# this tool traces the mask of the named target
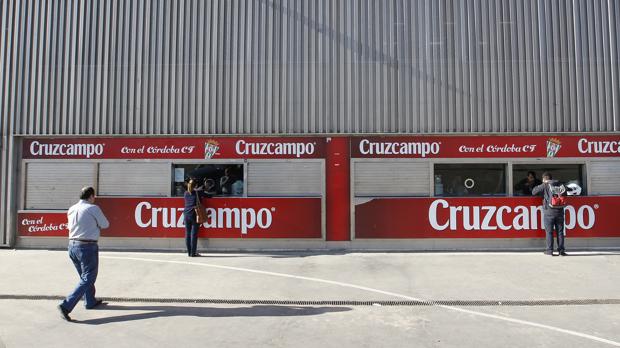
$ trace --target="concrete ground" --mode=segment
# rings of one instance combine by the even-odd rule
[[[180,253],[130,252],[101,252],[97,294],[109,302],[100,309],[86,310],[80,305],[71,313],[74,323],[61,320],[54,306],[77,284],[77,276],[65,251],[27,250],[0,250],[0,347],[167,347],[401,347],[595,347],[620,346],[620,252],[579,252],[567,257],[551,257],[538,253],[268,253],[249,254],[215,253],[191,259]],[[438,301],[431,305],[415,305],[416,301]],[[351,301],[370,301],[370,305]],[[410,301],[398,305],[392,301]]]

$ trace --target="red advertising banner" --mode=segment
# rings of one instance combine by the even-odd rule
[[[355,206],[355,238],[362,238],[541,238],[546,235],[543,228],[541,198],[534,197],[514,198],[498,198],[383,198],[371,199]],[[570,197],[570,204],[565,210],[565,223],[567,237],[620,237],[620,227],[618,217],[620,210],[620,197],[602,196],[598,197]]]
[[[24,139],[22,157],[26,159],[225,159],[248,158],[265,159],[324,158],[326,138],[316,137],[193,137],[181,138],[177,137],[157,138],[144,137],[134,138],[46,138]],[[620,135],[612,136],[401,136],[353,137],[351,143],[351,157],[356,158],[530,158],[553,157],[620,157]]]
[[[322,238],[321,198],[216,198],[203,200],[209,217],[200,230],[199,237],[210,238]],[[183,217],[183,198],[108,198],[100,197],[96,201],[110,222],[110,227],[102,231],[102,237],[129,237],[174,238],[183,237],[185,232]],[[68,236],[66,212],[19,212],[18,217],[18,231],[20,236]]]
[[[325,138],[295,137],[250,137],[244,138],[222,137],[152,138],[148,137],[132,138],[48,138],[24,139],[22,155],[23,159],[230,159],[241,158],[270,159],[283,158],[287,159],[304,158],[323,158],[325,153]]]
[[[353,137],[351,145],[351,158],[515,158],[568,157],[620,157],[620,135],[613,136],[419,136]]]
[[[61,213],[51,212],[20,212],[18,215],[18,232],[20,236],[61,236],[68,237],[67,216],[66,212]]]

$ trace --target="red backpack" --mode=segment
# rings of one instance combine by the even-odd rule
[[[560,183],[556,185],[550,185],[551,198],[549,202],[550,208],[557,208],[561,209],[568,205],[568,198],[566,192],[566,187]]]

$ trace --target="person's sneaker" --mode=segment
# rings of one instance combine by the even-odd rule
[[[553,256],[553,252],[551,251],[545,251],[544,254],[546,255]]]
[[[561,256],[568,256],[566,252],[564,251],[560,251],[559,254]]]
[[[195,253],[191,256],[194,257],[201,257],[202,255],[198,253]]]
[[[100,300],[97,300],[95,304],[93,306],[87,307],[85,308],[89,310],[92,309],[96,308],[98,306],[106,304],[103,300],[99,299]]]
[[[65,309],[59,304],[57,307],[57,308],[61,315],[61,318],[66,321],[71,322],[72,320],[70,316],[69,317],[69,312]]]

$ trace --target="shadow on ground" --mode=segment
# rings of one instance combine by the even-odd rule
[[[598,252],[591,253],[593,252],[585,253],[581,253],[577,252],[575,253],[567,252],[567,256],[572,257],[581,257],[600,256],[620,256],[620,253],[616,252],[603,252],[597,253]]]
[[[292,306],[258,305],[247,307],[225,308],[199,307],[177,306],[129,306],[107,305],[98,311],[104,312],[111,311],[148,311],[144,313],[127,314],[101,318],[78,321],[74,321],[80,324],[97,325],[165,317],[185,316],[202,317],[208,318],[213,317],[270,317],[293,316],[308,316],[349,311],[353,309],[346,307],[326,307]]]

